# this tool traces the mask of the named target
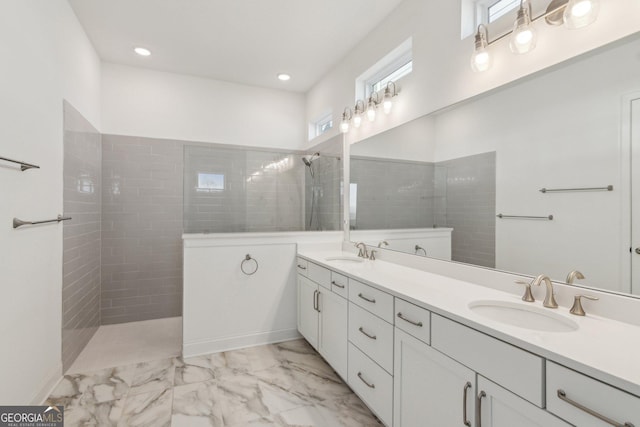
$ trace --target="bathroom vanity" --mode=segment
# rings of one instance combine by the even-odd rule
[[[362,399],[386,426],[402,427],[417,426],[541,427],[580,426],[640,426],[640,371],[636,357],[630,348],[639,344],[640,327],[591,315],[583,317],[571,315],[566,308],[547,309],[540,302],[526,303],[514,294],[383,261],[364,260],[351,253],[299,250],[297,260],[298,330]],[[517,324],[524,315],[527,324]]]

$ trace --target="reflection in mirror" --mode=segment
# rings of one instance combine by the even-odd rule
[[[544,273],[556,280],[625,293],[640,294],[640,256],[632,249],[640,246],[640,216],[631,214],[633,205],[640,210],[640,185],[632,186],[632,180],[638,181],[640,161],[640,44],[638,36],[634,36],[438,113],[426,116],[353,145],[350,162],[351,188],[358,187],[351,211],[351,240],[376,245],[385,240],[381,247],[533,276]]]

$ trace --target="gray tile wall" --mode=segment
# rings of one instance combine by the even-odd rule
[[[456,261],[495,268],[495,251],[496,157],[495,152],[491,152],[438,163],[438,166],[446,168],[446,226],[453,228],[452,239],[452,259]]]
[[[214,146],[186,145],[184,151],[185,164],[184,173],[184,232],[192,233],[298,231],[303,229],[304,171],[304,165],[298,156],[290,153],[251,150]],[[208,191],[198,186],[198,174],[212,174],[224,176],[224,188]]]
[[[182,203],[183,143],[178,141],[107,135],[103,135],[103,186],[102,247],[102,282],[101,303],[102,325],[175,316],[180,316],[182,311],[182,232],[183,216]]]
[[[394,160],[382,160],[352,157],[350,166],[351,182],[357,184],[357,209],[355,227],[352,223],[351,228],[362,229],[426,228],[434,226],[434,175],[435,167],[432,163]]]
[[[100,324],[101,217],[101,136],[78,111],[65,101],[63,106],[64,114],[64,133],[63,202],[65,215],[71,216],[72,220],[63,223],[63,273],[62,296],[62,355],[63,371],[67,370],[91,338]]]
[[[314,178],[312,178],[308,167],[305,167],[305,220],[304,229],[310,231],[334,231],[342,229],[342,195],[341,191],[342,173],[342,162],[340,158],[333,156],[323,154],[313,162]],[[312,217],[312,199],[315,195],[315,203]]]

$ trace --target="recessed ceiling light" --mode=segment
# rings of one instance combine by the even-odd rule
[[[151,51],[145,48],[139,47],[134,48],[134,50],[135,53],[141,56],[149,56],[151,55]]]
[[[287,81],[291,79],[291,76],[289,74],[283,73],[281,73],[277,76],[279,80],[283,81]]]

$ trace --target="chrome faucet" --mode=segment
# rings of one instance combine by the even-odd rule
[[[530,285],[536,285],[540,286],[541,282],[545,281],[544,282],[546,286],[546,293],[545,298],[543,302],[544,307],[551,308],[558,308],[558,305],[555,299],[553,285],[549,277],[543,274],[536,277]]]
[[[358,257],[365,258],[369,258],[369,253],[368,253],[366,244],[364,242],[360,242],[355,244],[355,247],[359,249],[358,256]]]
[[[380,248],[384,245],[385,246],[389,246],[389,243],[385,240],[383,240],[378,243],[377,247]]]
[[[581,272],[577,270],[573,270],[567,275],[566,282],[568,284],[573,284],[575,279],[585,279],[585,277]]]

